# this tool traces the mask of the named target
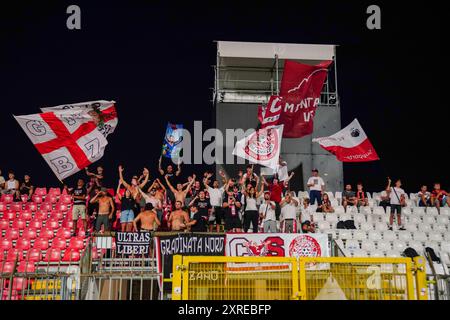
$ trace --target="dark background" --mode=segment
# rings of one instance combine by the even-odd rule
[[[0,13],[0,168],[6,178],[8,169],[13,169],[21,180],[25,172],[31,175],[35,185],[60,185],[57,179],[11,115],[39,113],[39,107],[101,99],[116,100],[120,126],[110,138],[104,158],[98,163],[104,165],[109,182],[115,185],[118,178],[116,172],[117,164],[124,163],[127,177],[147,166],[154,177],[167,121],[182,123],[189,129],[195,120],[202,120],[204,129],[211,125],[213,106],[211,102],[216,48],[214,40],[337,44],[338,89],[341,101],[342,127],[357,117],[381,158],[378,162],[344,165],[345,182],[363,181],[368,191],[378,191],[383,188],[387,175],[402,178],[406,191],[413,192],[423,183],[430,185],[436,180],[442,181],[444,188],[450,188],[450,172],[447,159],[449,114],[446,96],[448,68],[443,48],[448,38],[446,12],[442,6],[427,1],[427,8],[409,1],[397,1],[395,6],[386,2],[347,1],[245,2],[214,2],[208,5],[202,2],[110,1],[43,1],[29,3],[19,2],[12,7],[2,6]],[[366,29],[366,7],[377,3],[381,8],[382,30]],[[67,30],[66,25],[66,7],[74,3],[81,7],[81,30]],[[200,166],[183,166],[186,174],[204,169]],[[71,183],[82,173],[66,180]]]

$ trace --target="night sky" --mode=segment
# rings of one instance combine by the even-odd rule
[[[0,167],[5,177],[8,169],[13,169],[20,178],[26,173],[31,175],[35,185],[56,186],[60,183],[11,115],[39,113],[39,107],[101,99],[116,100],[120,126],[110,138],[105,156],[99,163],[105,166],[107,178],[115,187],[118,179],[116,169],[118,164],[124,163],[127,178],[147,166],[154,177],[167,121],[182,123],[189,129],[195,120],[202,120],[204,129],[211,125],[213,116],[212,93],[216,48],[214,40],[297,43],[337,44],[338,89],[341,101],[342,127],[357,117],[382,160],[370,163],[344,165],[344,182],[355,183],[361,180],[369,191],[381,191],[387,175],[402,178],[406,191],[415,193],[422,182],[430,185],[436,180],[441,181],[444,189],[450,189],[450,172],[446,152],[448,147],[450,114],[447,101],[448,65],[443,47],[448,38],[445,11],[438,5],[416,6],[411,2],[401,2],[397,7],[381,2],[352,1],[270,2],[249,2],[244,6],[238,2],[215,3],[208,6],[201,2],[112,1],[41,1],[31,4],[18,2],[14,7],[2,7],[0,14],[0,131],[1,150]],[[382,29],[373,31],[366,28],[366,7],[371,4],[379,4],[382,12]],[[66,28],[66,7],[74,3],[81,7],[82,30],[71,31]],[[192,165],[183,167],[186,174],[204,169]],[[66,180],[71,183],[82,173]]]

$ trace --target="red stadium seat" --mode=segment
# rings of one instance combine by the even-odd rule
[[[43,197],[41,196],[45,196],[47,195],[47,191],[45,187],[39,187],[41,188],[36,188],[34,194]]]
[[[11,210],[8,210],[3,213],[3,219],[14,220],[16,218],[16,214],[15,212]]]
[[[45,198],[45,202],[43,203],[54,204],[57,202],[57,197],[54,195],[48,194]]]
[[[54,238],[52,241],[51,248],[55,248],[63,250],[66,249],[67,246],[66,239],[60,238]]]
[[[37,248],[33,248],[27,251],[26,261],[31,262],[40,262],[42,259],[42,254],[41,249]]]
[[[4,202],[0,202],[0,212],[3,212],[7,210],[7,207],[5,203]]]
[[[5,194],[3,195],[2,196],[2,202],[6,203],[7,204],[12,203],[14,200],[14,196],[11,194]]]
[[[52,210],[52,204],[47,202],[43,203],[40,206],[40,210],[48,212]]]
[[[37,204],[41,204],[43,202],[43,198],[42,196],[35,193],[32,197],[32,199],[33,203]]]
[[[99,255],[100,256],[97,248],[96,247],[92,247],[91,255],[91,259],[94,260],[95,260],[99,259]]]
[[[71,229],[63,228],[62,228],[58,230],[56,234],[56,237],[64,239],[70,239],[72,237],[72,233]]]
[[[62,226],[64,228],[72,229],[73,227],[74,222],[72,220],[68,220],[67,217],[64,221],[63,219]]]
[[[29,202],[31,203],[27,203],[25,206],[25,209],[30,211],[32,212],[36,212],[37,210],[37,204],[33,202]]]
[[[39,210],[35,213],[34,218],[37,219],[42,220],[46,220],[48,217],[48,213],[47,211]]]
[[[84,243],[83,239],[76,237],[74,237],[70,240],[69,247],[67,248],[72,249],[80,250],[84,249]]]
[[[86,237],[86,233],[84,229],[83,228],[79,228],[77,233],[77,237],[82,239]]]
[[[54,233],[53,229],[45,227],[44,227],[40,230],[39,237],[39,238],[52,239],[54,237]]]
[[[19,239],[18,239],[15,246],[16,249],[25,250],[25,251],[29,249],[30,249],[31,245],[30,239],[28,239],[23,237]]]
[[[33,240],[37,238],[37,232],[35,228],[33,228],[30,224],[30,227],[24,230],[22,234],[22,238],[30,240]]]
[[[20,196],[23,203],[27,203],[27,202],[29,198],[30,197],[26,194],[24,194]]]
[[[59,203],[56,204],[55,209],[56,210],[62,212],[68,212],[69,209],[67,204],[64,204],[59,202]]]
[[[67,249],[64,254],[62,261],[67,262],[73,262],[80,261],[80,256],[81,256],[79,251],[77,250],[71,249]]]
[[[49,246],[49,242],[48,239],[44,238],[39,238],[35,240],[33,246],[34,249],[47,250]]]
[[[30,221],[28,227],[31,228],[38,229],[42,228],[42,224],[43,226],[42,220],[36,219],[34,219]]]
[[[11,240],[17,240],[19,237],[19,230],[15,228],[9,228],[6,232],[5,237]]]
[[[64,205],[71,204],[72,204],[72,196],[68,195],[62,195],[60,198],[60,202],[58,203],[62,204],[66,204]]]
[[[61,191],[60,188],[50,188],[48,194],[51,195],[55,196],[59,196],[61,195]]]
[[[14,262],[5,262],[1,264],[0,265],[0,273],[12,273],[14,269]]]
[[[19,230],[22,230],[26,228],[26,221],[21,219],[15,219],[12,223],[12,228],[15,228]]]
[[[8,250],[12,248],[13,246],[12,240],[5,237],[6,238],[0,238],[0,250]]]
[[[54,219],[55,220],[63,220],[64,216],[62,211],[56,210],[52,210],[51,215],[50,213],[50,218]]]
[[[20,213],[19,218],[23,220],[28,221],[32,220],[32,216],[33,216],[31,211],[27,209],[26,209]]]
[[[21,202],[14,202],[10,204],[10,209],[15,212],[20,212],[22,211],[23,203]]]
[[[45,223],[45,226],[46,228],[57,229],[60,227],[59,222],[57,219],[52,218],[48,219]]]
[[[10,224],[10,221],[5,219],[0,219],[0,234],[1,236],[1,231],[4,230],[8,229]]]
[[[28,261],[21,261],[18,267],[17,268],[17,272],[22,273],[34,273],[36,269],[35,264],[35,263]]]
[[[61,259],[61,249],[51,248],[49,249],[48,249],[44,258],[43,261],[48,262],[59,262]]]
[[[23,251],[16,248],[13,248],[9,250],[6,258],[6,261],[16,261],[17,258],[17,261],[22,261],[23,259]]]

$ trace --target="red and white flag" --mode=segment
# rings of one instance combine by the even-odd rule
[[[58,178],[62,180],[85,168],[102,157],[106,146],[108,142],[105,136],[106,131],[102,131],[103,125],[112,119],[117,122],[117,114],[114,107],[104,113],[98,110],[84,109],[74,109],[60,110],[35,114],[19,116],[14,116],[22,128]]]
[[[103,117],[103,121],[99,121],[97,127],[102,133],[106,138],[109,134],[113,133],[118,124],[118,120],[116,111],[115,106],[115,101],[97,100],[98,101],[93,101],[71,104],[67,104],[50,107],[41,108],[41,112],[54,112],[71,110],[76,111],[82,110],[86,110],[92,114],[95,118],[95,113],[99,113]]]
[[[267,105],[265,108],[260,108],[259,112],[262,116],[261,128],[270,126],[284,124],[283,138],[299,138],[313,133],[313,122],[316,109],[320,102],[320,95],[328,72],[328,68],[333,61],[325,61],[313,66],[287,60],[286,59],[281,83],[280,96],[271,96]]]
[[[260,129],[253,133],[238,141],[237,142],[233,151],[233,154],[242,158],[246,159],[255,164],[260,164],[269,168],[276,169],[278,165],[280,153],[283,129],[283,125]]]
[[[356,118],[348,126],[331,136],[312,139],[313,142],[320,143],[321,147],[335,155],[339,161],[346,162],[364,162],[378,160],[380,160],[373,146]]]

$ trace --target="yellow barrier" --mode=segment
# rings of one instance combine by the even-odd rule
[[[289,299],[322,300],[403,300],[426,299],[426,285],[424,258],[416,258],[414,261],[408,258],[354,258],[336,257],[306,258],[256,257],[225,257],[211,256],[205,257],[176,255],[173,262],[173,290],[172,299],[177,300],[270,300],[285,300]]]

